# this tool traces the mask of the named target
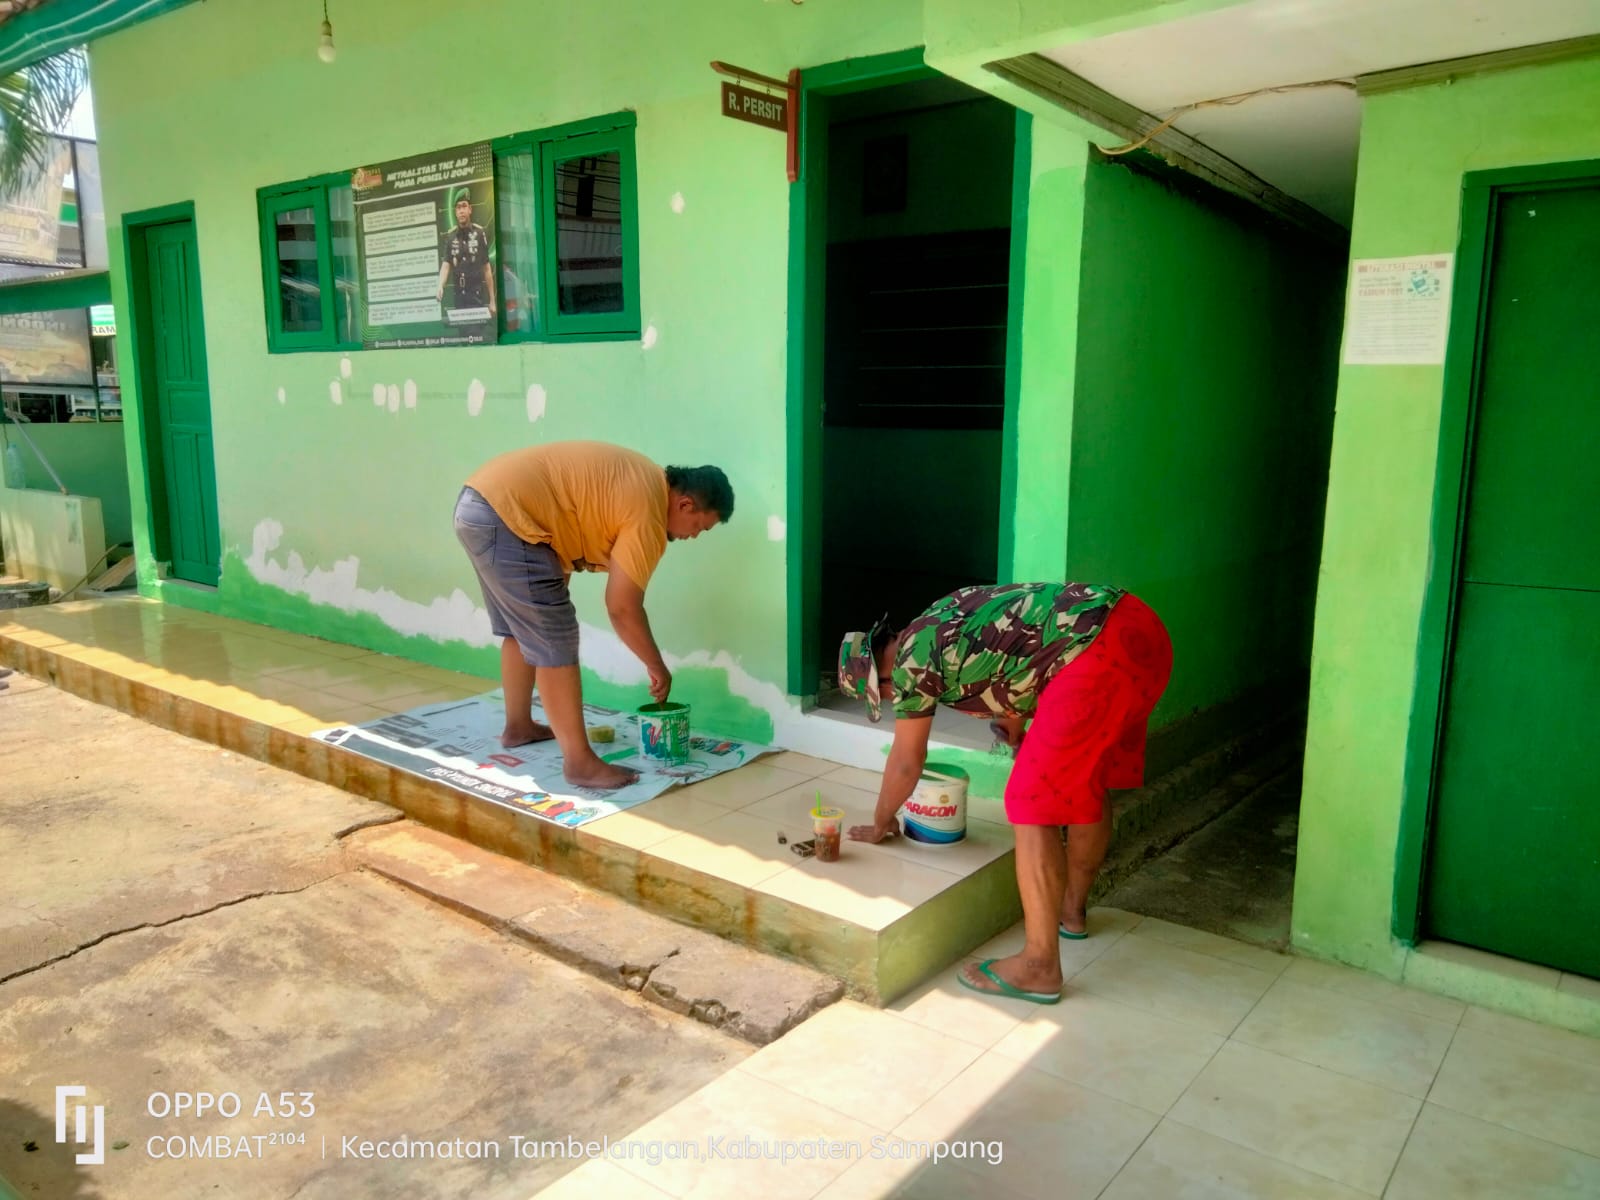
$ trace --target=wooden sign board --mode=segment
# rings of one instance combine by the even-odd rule
[[[750,89],[733,83],[722,82],[722,111],[725,116],[787,132],[789,98]]]

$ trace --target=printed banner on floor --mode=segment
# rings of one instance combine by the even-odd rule
[[[494,259],[494,163],[491,143],[484,142],[358,168],[352,178],[360,272],[362,343],[368,349],[484,344],[497,341],[497,308]]]
[[[675,765],[647,758],[641,752],[638,717],[595,706],[584,706],[586,727],[610,726],[615,741],[595,743],[595,749],[605,760],[640,772],[638,783],[607,791],[571,787],[562,776],[562,752],[553,740],[505,750],[498,739],[505,723],[504,695],[498,691],[464,700],[441,702],[362,724],[326,729],[310,735],[317,739],[514,810],[571,828],[637,806],[674,786],[694,783],[742,766],[775,748],[708,736],[691,737],[689,761]],[[543,722],[543,710],[535,701],[534,719]]]

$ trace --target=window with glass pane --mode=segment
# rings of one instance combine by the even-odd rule
[[[622,166],[620,153],[614,150],[604,153],[556,160],[554,169],[559,307],[562,314],[614,313],[625,309],[622,209]]]
[[[309,204],[304,207],[277,211],[274,232],[278,273],[278,301],[281,330],[285,333],[312,333],[322,330],[322,305],[315,208]]]
[[[361,342],[359,322],[359,281],[356,244],[357,238],[352,189],[348,186],[338,186],[328,189],[329,227],[334,273],[334,314],[337,340],[345,345]]]
[[[535,213],[534,156],[531,148],[497,155],[495,166],[495,197],[501,279],[501,300],[502,328],[509,333],[533,333],[537,326],[538,310],[538,264]]]

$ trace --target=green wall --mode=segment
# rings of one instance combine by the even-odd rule
[[[1405,959],[1391,932],[1409,720],[1419,674],[1439,675],[1439,661],[1419,661],[1419,620],[1429,569],[1444,373],[1441,367],[1345,366],[1340,373],[1312,670],[1310,715],[1294,910],[1293,942],[1309,952],[1397,975]],[[1458,79],[1445,85],[1371,97],[1364,102],[1352,258],[1386,257],[1455,250],[1459,239],[1462,175],[1469,171],[1600,158],[1600,59]]]
[[[1344,265],[1342,253],[1307,239],[1235,203],[1097,157],[1088,166],[1066,556],[1068,577],[1126,585],[1157,609],[1173,637],[1177,666],[1157,718],[1176,719],[1264,685],[1295,682],[1307,668],[1333,404]]]
[[[1000,564],[1001,578],[1016,581],[1065,579],[1068,487],[1072,463],[1071,446],[1079,312],[1080,265],[1084,232],[1085,179],[1088,145],[1081,137],[1043,121],[1031,122],[1028,204],[1014,442],[1005,449],[1015,471],[1015,517],[1010,564]]]
[[[107,545],[133,542],[127,457],[123,424],[115,422],[96,423],[84,422],[47,425],[29,424],[28,434],[72,493],[100,499]],[[29,446],[16,435],[14,426],[0,423],[0,440],[17,443],[26,468],[25,487],[56,492],[56,485]]]
[[[687,697],[726,733],[768,737],[785,703],[785,360],[788,198],[782,134],[722,117],[713,57],[767,72],[912,47],[922,38],[918,0],[863,5],[712,3],[648,6],[625,0],[556,7],[495,0],[474,5],[471,16],[421,0],[342,0],[334,14],[339,59],[330,67],[315,59],[315,14],[288,0],[190,6],[95,44],[92,59],[118,308],[128,311],[121,231],[125,213],[193,200],[205,306],[224,563],[216,593],[156,583],[150,564],[143,468],[132,467],[143,589],[179,601],[493,675],[474,579],[449,527],[460,481],[483,460],[511,446],[592,436],[628,443],[664,463],[719,463],[727,468],[739,501],[731,525],[670,551],[649,592],[652,622]],[[355,353],[266,354],[255,191],[260,186],[625,109],[636,109],[643,341]],[[609,633],[596,577],[574,584],[595,698],[622,702],[642,697],[643,670]],[[378,388],[405,397],[395,411],[373,402]],[[141,413],[132,387],[124,394],[130,421]]]

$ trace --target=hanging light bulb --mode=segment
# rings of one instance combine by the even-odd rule
[[[319,59],[324,63],[334,63],[336,56],[336,49],[333,39],[333,31],[331,23],[328,18],[327,5],[327,0],[324,0],[324,17],[320,27],[320,35],[317,53]]]

